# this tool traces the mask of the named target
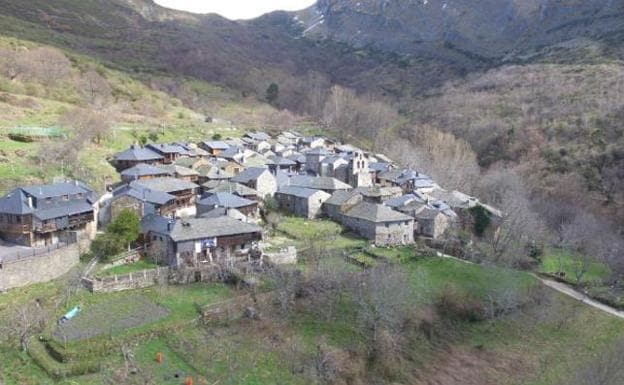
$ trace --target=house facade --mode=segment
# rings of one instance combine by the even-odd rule
[[[97,229],[97,223],[96,219],[98,214],[96,194],[88,186],[76,181],[17,188],[0,199],[0,237],[7,241],[30,247],[41,247],[73,242],[79,239],[94,239]]]
[[[252,167],[246,169],[242,172],[231,179],[232,182],[239,183],[256,190],[260,199],[263,199],[268,196],[273,196],[277,190],[277,181],[274,175],[266,168],[260,168]]]
[[[411,217],[393,210],[386,206],[368,203],[363,201],[357,204],[342,214],[340,222],[346,227],[350,229],[379,246],[406,245],[414,243],[414,219]]]
[[[331,195],[323,191],[290,186],[286,186],[281,188],[275,193],[275,198],[278,203],[280,208],[296,215],[310,219],[314,219],[320,217],[323,213],[323,203],[329,199]]]
[[[258,226],[242,222],[227,216],[223,216],[216,218],[187,218],[183,220],[176,220],[155,216],[148,216],[143,219],[141,223],[148,255],[158,262],[177,267],[194,267],[212,263],[232,263],[238,260],[246,260],[252,256],[251,251],[257,243],[262,240],[262,229]]]

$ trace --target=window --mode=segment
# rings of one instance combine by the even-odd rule
[[[69,195],[64,195],[63,194],[62,199],[66,201],[69,200]]]

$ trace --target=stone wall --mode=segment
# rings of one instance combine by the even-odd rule
[[[0,269],[0,290],[6,290],[12,288],[21,287],[36,283],[45,282],[58,278],[67,272],[78,264],[81,251],[87,250],[87,246],[84,242],[72,244],[64,247],[52,250],[50,252],[30,257],[21,258],[10,261],[4,261]]]
[[[297,251],[296,247],[292,246],[288,246],[288,247],[280,250],[280,251],[272,253],[265,253],[264,256],[268,263],[276,265],[289,264],[297,264]]]
[[[109,277],[98,278],[96,277],[86,277],[81,280],[83,284],[89,291],[97,293],[108,293],[128,290],[145,288],[154,286],[161,282],[168,283],[170,270],[168,267],[162,267],[121,275],[116,275]]]

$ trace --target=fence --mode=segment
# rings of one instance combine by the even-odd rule
[[[16,250],[7,252],[0,255],[0,262],[7,263],[17,262],[38,256],[45,255],[60,249],[65,248],[76,243],[75,240],[71,242],[63,242],[41,248],[28,248],[24,249],[20,248]]]
[[[230,266],[226,266],[219,264],[212,264],[193,268],[161,267],[139,271],[131,273],[106,277],[82,277],[82,283],[87,289],[92,292],[106,293],[151,287],[161,284],[186,284],[200,282],[222,281],[226,275],[223,273],[234,267],[240,271],[242,275],[257,268],[260,264],[253,262],[239,262]]]

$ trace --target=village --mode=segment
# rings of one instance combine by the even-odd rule
[[[136,243],[143,256],[170,268],[199,268],[216,264],[232,264],[267,259],[268,263],[296,263],[296,251],[291,251],[287,258],[278,253],[266,253],[267,213],[273,210],[310,220],[325,218],[334,221],[351,233],[379,247],[412,245],[417,239],[432,240],[442,239],[453,228],[473,229],[474,222],[473,208],[478,207],[492,219],[502,217],[499,211],[462,192],[445,190],[430,177],[417,170],[403,168],[383,154],[376,154],[320,136],[305,136],[291,130],[273,137],[263,132],[250,132],[241,137],[188,143],[134,145],[114,155],[110,162],[120,174],[121,181],[108,187],[108,191],[99,197],[90,187],[79,181],[63,181],[51,184],[19,187],[0,199],[0,236],[3,240],[0,256],[0,266],[4,266],[3,289],[49,280],[68,271],[100,230],[116,219],[122,212],[130,210],[140,218],[141,234]],[[39,269],[33,267],[46,255],[54,255]]]

